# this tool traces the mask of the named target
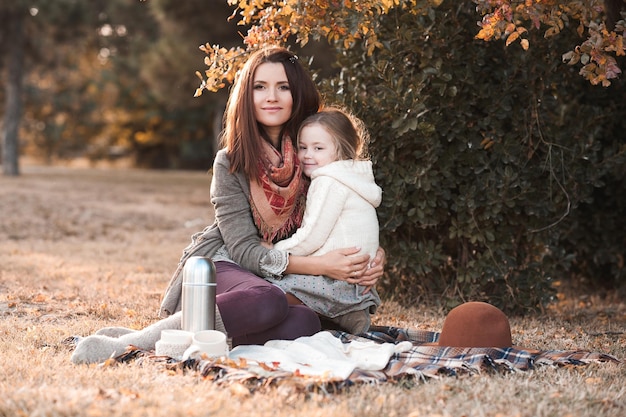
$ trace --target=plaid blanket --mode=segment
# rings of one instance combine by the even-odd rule
[[[410,341],[414,347],[405,352],[394,354],[384,369],[376,371],[355,370],[347,380],[341,381],[331,378],[305,376],[296,372],[287,372],[270,363],[264,364],[249,363],[243,359],[231,360],[227,358],[215,359],[193,359],[183,362],[167,359],[169,369],[195,370],[204,377],[221,384],[237,382],[256,387],[273,385],[279,381],[288,380],[306,390],[321,389],[325,391],[359,383],[378,383],[417,380],[478,373],[501,373],[530,370],[540,365],[563,366],[582,366],[591,363],[620,363],[621,361],[612,355],[582,350],[553,350],[543,351],[530,349],[508,348],[462,348],[431,346],[423,346],[424,343],[436,342],[439,336],[438,332],[382,326],[373,326],[369,332],[357,335],[332,330],[333,335],[345,342],[370,340],[381,343],[399,343],[403,341]],[[130,349],[126,353],[114,359],[118,362],[125,362],[151,353]]]
[[[583,365],[591,363],[620,363],[618,359],[608,354],[579,350],[553,350],[543,351],[531,349],[509,348],[466,348],[431,346],[423,346],[424,343],[436,342],[439,336],[438,332],[387,327],[372,327],[370,332],[357,336],[335,331],[337,337],[346,342],[360,338],[383,342],[395,343],[406,340],[410,341],[415,345],[411,350],[393,356],[385,369],[377,373],[356,371],[349,378],[356,381],[362,379],[371,380],[375,378],[381,381],[393,380],[406,375],[415,375],[421,378],[487,372],[527,371],[539,365]]]

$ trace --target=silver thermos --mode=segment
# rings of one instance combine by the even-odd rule
[[[216,275],[214,264],[211,259],[205,257],[195,256],[188,258],[183,269],[182,298],[182,329],[187,331],[194,332],[202,330],[215,330],[215,324]]]

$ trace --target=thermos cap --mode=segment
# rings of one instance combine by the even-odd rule
[[[197,256],[193,256],[187,259],[183,273],[183,285],[216,285],[215,277],[217,275],[214,273],[215,268],[213,262],[208,258]]]

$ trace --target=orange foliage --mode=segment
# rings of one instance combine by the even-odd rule
[[[474,0],[477,5],[477,10],[484,16],[479,24],[481,28],[475,38],[487,41],[505,38],[507,46],[519,39],[522,47],[528,50],[529,40],[520,36],[530,30],[544,30],[544,38],[558,35],[566,25],[577,21],[577,32],[582,36],[586,30],[589,35],[584,42],[563,55],[563,61],[571,65],[583,63],[580,74],[594,85],[600,84],[606,87],[612,84],[610,80],[618,77],[621,72],[614,57],[625,55],[624,40],[626,33],[626,23],[622,20],[617,23],[613,31],[608,31],[604,22],[604,3],[597,0],[558,1],[554,0],[521,0],[515,1],[493,0]]]
[[[417,15],[424,14],[441,4],[443,0],[312,0],[308,1],[292,0],[227,0],[235,9],[230,19],[239,19],[236,24],[251,27],[243,38],[244,47],[227,49],[207,43],[199,48],[206,53],[204,74],[196,72],[202,83],[194,95],[199,96],[204,90],[217,91],[232,82],[236,73],[251,52],[267,45],[284,44],[292,37],[303,47],[311,39],[324,39],[345,49],[351,48],[356,42],[363,42],[369,55],[377,48],[383,48],[383,41],[376,35],[377,18],[395,8]],[[603,3],[598,0],[571,0],[567,1],[547,0],[473,0],[481,20],[478,24],[480,28],[475,37],[485,41],[504,39],[508,46],[518,41],[525,51],[531,46],[527,37],[529,30],[543,30],[544,37],[557,36],[567,25],[577,22],[577,29],[580,36],[587,30],[588,38],[580,45],[563,55],[563,60],[571,65],[583,63],[580,74],[592,83],[606,86],[621,73],[614,56],[625,55],[624,40],[626,33],[624,20],[618,22],[614,30],[609,32],[602,21]]]
[[[311,1],[285,0],[278,1],[262,0],[226,0],[236,9],[230,19],[238,19],[237,24],[251,27],[243,38],[244,48],[239,47],[228,49],[222,48],[218,45],[205,44],[199,48],[207,54],[205,61],[207,68],[204,72],[195,74],[201,79],[201,83],[194,96],[202,95],[203,90],[216,91],[232,81],[236,73],[251,52],[268,45],[284,45],[290,37],[295,36],[296,42],[302,46],[306,45],[310,39],[325,39],[329,42],[338,44],[343,48],[349,48],[362,41],[370,54],[377,48],[384,47],[376,34],[377,18],[395,8],[400,7],[413,14],[427,13],[429,8],[439,6],[443,0],[363,0],[359,1],[339,0],[315,0]]]

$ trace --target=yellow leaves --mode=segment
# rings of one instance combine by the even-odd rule
[[[413,14],[424,13],[428,7],[438,7],[443,0],[429,0],[425,2],[403,2],[399,0],[364,0],[358,1],[342,0],[328,1],[322,6],[320,1],[283,0],[278,2],[266,0],[228,0],[228,4],[236,7],[236,14],[240,19],[238,24],[251,26],[250,32],[243,39],[249,51],[269,43],[283,44],[289,35],[295,35],[299,44],[304,45],[310,37],[316,38],[323,37],[331,43],[337,43],[344,49],[350,48],[360,39],[364,40],[367,53],[371,54],[383,45],[376,36],[376,18],[399,6]],[[543,37],[556,37],[564,28],[566,23],[578,21],[577,31],[581,36],[587,27],[591,31],[601,16],[602,9],[586,7],[575,1],[558,2],[554,1],[526,0],[518,2],[485,0],[475,0],[477,11],[483,15],[479,30],[474,38],[486,41],[503,38],[507,47],[518,41],[523,50],[529,50],[529,39],[522,37],[527,30],[524,26],[538,30],[547,25]],[[610,53],[620,56],[626,55],[622,35],[614,35],[613,39],[605,44],[598,55],[585,64],[594,64],[580,71],[591,80],[606,85],[606,80],[613,78],[622,71],[603,55]],[[219,65],[210,69],[194,96],[199,96],[205,88],[215,92],[226,85],[221,81],[232,82],[234,70],[231,66],[220,72]],[[571,65],[583,60],[573,55],[566,58]],[[206,62],[217,62],[227,58],[221,54],[217,60],[210,59]]]
[[[486,13],[479,25],[481,28],[475,38],[480,40],[489,41],[495,38],[500,38],[503,32],[506,34],[514,30],[515,26],[510,19],[510,7],[506,5],[502,5],[494,10],[490,13]]]
[[[272,2],[270,1],[258,0],[228,0],[230,5],[237,7],[238,13],[242,17],[238,23],[240,25],[245,25],[249,24],[258,19],[258,15],[260,11],[264,10],[267,6],[271,7]]]
[[[580,45],[562,55],[562,60],[569,65],[582,64],[580,74],[592,84],[607,87],[611,85],[611,79],[617,78],[622,71],[617,64],[616,59],[610,54],[613,53],[617,56],[623,56],[626,52],[624,48],[624,40],[623,35],[619,35],[613,32],[609,32],[602,26],[589,26],[589,38]]]
[[[577,52],[573,50],[562,55],[562,62],[566,63],[569,65],[574,65],[579,62],[581,57],[580,53]]]
[[[488,41],[492,39],[494,35],[494,29],[489,26],[483,26],[480,30],[475,36],[476,39],[485,40],[483,41]]]
[[[624,45],[624,40],[623,36],[619,36],[616,40],[615,47],[616,55],[618,56],[622,56],[626,55],[626,49]]]
[[[200,79],[201,83],[195,92],[194,97],[200,96],[205,89],[210,91],[215,92],[226,86],[226,83],[232,83],[236,74],[243,64],[249,52],[239,47],[228,49],[215,45],[207,44],[199,46],[199,49],[205,53],[204,63],[208,67],[203,74],[199,71],[195,72],[196,76]],[[251,51],[259,46],[249,45]]]
[[[543,23],[547,23],[550,27],[545,31],[544,36],[546,38],[553,36],[559,33],[564,27],[564,23],[560,16],[557,14],[550,19]]]
[[[383,44],[377,40],[369,40],[367,46],[367,52],[368,56],[372,55],[372,54],[376,48],[382,48],[383,46]]]
[[[295,13],[297,11],[288,3],[286,3],[283,8],[281,12],[287,15],[291,15]]]
[[[506,41],[506,46],[508,46],[513,42],[519,38],[520,34],[519,32],[515,31],[509,35]]]
[[[520,42],[521,45],[524,50],[528,50],[529,46],[529,41],[526,39],[522,39]]]
[[[506,41],[506,46],[508,46],[512,43],[519,39],[522,34],[527,32],[527,29],[524,27],[517,27],[512,23],[507,26],[506,33],[510,33]],[[521,45],[524,50],[527,50],[529,44],[527,39],[521,39],[520,42]]]
[[[196,70],[195,75],[200,79],[201,83],[200,87],[197,88],[194,94],[194,97],[198,97],[202,95],[202,91],[206,88],[206,83],[202,75],[198,70],[197,72]]]
[[[488,137],[486,137],[481,141],[480,145],[484,148],[483,149],[487,150],[492,147],[495,143],[495,142],[492,138]]]
[[[607,86],[611,84],[610,80],[617,77],[622,73],[614,57],[626,55],[624,44],[624,33],[608,32],[603,23],[596,23],[602,20],[600,14],[602,10],[583,6],[579,2],[571,1],[564,2],[529,0],[515,3],[507,1],[475,0],[478,12],[483,15],[479,31],[474,38],[486,41],[503,38],[507,47],[518,40],[524,50],[529,50],[529,40],[521,36],[527,31],[522,25],[539,30],[545,25],[544,38],[557,36],[564,29],[566,24],[576,27],[577,33],[582,37],[588,29],[588,39],[575,49],[562,55],[563,62],[570,65],[583,64],[580,74],[592,84]],[[578,25],[574,26],[576,20]]]
[[[381,3],[382,8],[384,13],[387,13],[389,9],[390,9],[396,5],[397,5],[397,0],[382,0]]]
[[[610,32],[603,31],[602,33],[603,37],[602,42],[603,40],[604,50],[608,52],[615,52],[615,56],[622,56],[626,55],[626,51],[624,47],[624,39],[623,35],[619,35],[614,32]]]
[[[242,35],[245,49],[227,49],[207,44],[199,48],[206,53],[205,62],[207,69],[202,73],[196,72],[201,82],[193,96],[199,97],[204,90],[217,91],[232,82],[248,53],[268,44],[285,44],[290,36],[303,46],[310,38],[318,39],[322,38],[342,49],[348,49],[361,42],[369,56],[384,45],[377,35],[378,18],[398,7],[412,14],[425,13],[441,4],[443,0],[429,0],[425,2],[405,2],[398,0],[363,0],[359,1],[343,0],[312,0],[308,1],[294,0],[271,1],[267,0],[228,0],[229,4],[237,8],[233,16],[239,17],[238,24],[251,27],[246,35]],[[608,85],[621,71],[612,56],[626,56],[623,35],[601,31],[603,24],[597,24],[598,10],[590,10],[573,1],[566,2],[527,0],[518,2],[483,0],[475,0],[477,11],[483,15],[475,38],[485,41],[503,39],[507,47],[518,41],[523,50],[528,50],[530,46],[527,34],[528,30],[547,28],[544,32],[544,37],[557,36],[568,24],[576,28],[580,34],[589,28],[590,40],[597,52],[571,53],[563,55],[563,60],[571,65],[582,63],[581,74],[593,83]]]
[[[397,0],[368,0],[354,1],[350,0],[318,1],[284,0],[280,1],[260,0],[228,0],[228,4],[236,8],[230,19],[238,18],[237,24],[251,27],[243,38],[245,50],[240,48],[226,50],[216,45],[205,44],[199,47],[206,55],[204,62],[207,67],[203,73],[195,72],[201,82],[194,92],[194,97],[200,97],[204,90],[217,91],[233,81],[237,71],[243,64],[248,53],[266,45],[284,45],[290,36],[295,36],[297,42],[302,46],[306,44],[310,37],[317,39],[322,38],[345,49],[353,47],[358,41],[362,40],[369,56],[377,49],[383,47],[376,34],[378,17],[397,7],[401,7],[414,14],[427,12],[426,7]],[[438,7],[443,0],[430,0],[426,2],[432,7]]]

